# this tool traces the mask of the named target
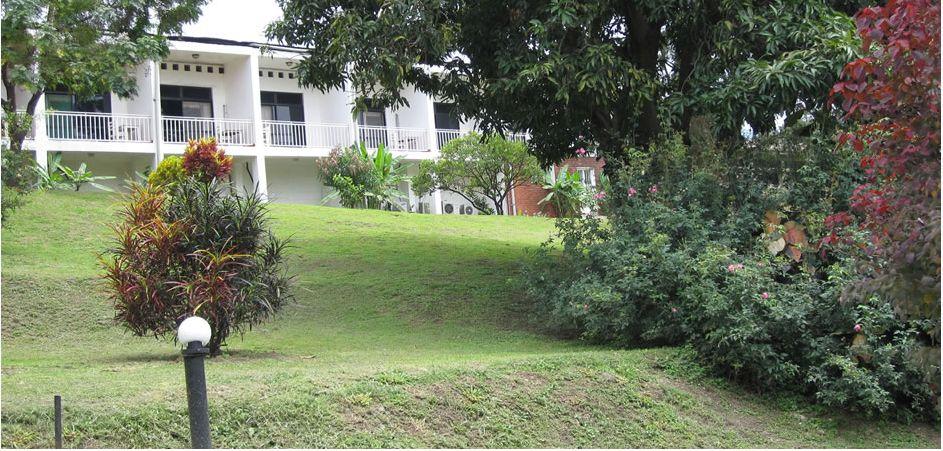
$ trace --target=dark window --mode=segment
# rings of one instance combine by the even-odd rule
[[[188,65],[184,65],[184,71],[190,71],[190,65],[186,64]]]
[[[168,66],[167,67],[167,63],[163,63],[163,61],[160,66],[160,67],[162,70],[166,70]]]
[[[207,73],[212,73],[214,72],[214,68],[211,66],[207,66]]]
[[[218,70],[218,74],[224,74],[224,67],[219,67]]]
[[[267,120],[293,122],[304,122],[303,97],[301,93],[293,93],[261,91],[262,120]],[[267,127],[271,142],[276,145],[286,144],[305,145],[305,138],[302,127],[285,124],[272,124]]]
[[[196,67],[195,65],[196,72],[202,72],[202,70],[203,66],[197,65]]]
[[[177,64],[172,64],[172,70],[176,71],[179,70],[179,65]]]
[[[278,78],[284,78],[284,73],[282,72],[278,72]]]
[[[434,114],[435,128],[438,130],[458,130],[460,125],[459,119],[456,113],[454,104],[448,103],[437,103],[434,103]],[[449,141],[459,135],[456,133],[436,133],[439,148],[441,148]]]
[[[460,122],[458,116],[455,111],[455,105],[450,103],[434,103],[435,129],[456,130],[460,129]]]
[[[47,136],[53,139],[109,139],[112,131],[110,116],[91,115],[86,117],[62,116],[53,117],[47,120]],[[110,113],[110,93],[97,95],[87,98],[81,98],[73,94],[64,88],[58,88],[45,92],[46,110],[51,111],[99,113]]]
[[[373,99],[365,99],[366,109],[359,114],[358,123],[363,126],[367,126],[370,128],[361,128],[360,133],[360,138],[369,148],[377,148],[381,143],[388,146],[387,135],[385,128],[387,124],[384,108],[374,104]]]
[[[202,117],[213,118],[212,103],[212,88],[169,85],[160,85],[161,97],[161,115],[172,117]],[[170,126],[164,126],[164,137],[166,141],[176,141],[214,135],[211,123],[200,123],[195,127],[205,127],[207,130],[193,130],[193,125],[182,126],[176,123],[170,123]]]

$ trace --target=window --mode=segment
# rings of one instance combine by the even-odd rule
[[[591,188],[596,186],[595,174],[595,170],[592,168],[575,168],[574,172],[578,173],[581,181],[587,188]]]
[[[262,120],[266,120],[290,122],[304,122],[303,103],[302,93],[290,93],[261,91]],[[305,145],[306,139],[303,126],[288,124],[267,124],[266,131],[271,143],[275,145]]]
[[[384,108],[374,105],[373,99],[365,99],[366,109],[359,114],[358,123],[362,126],[366,126],[371,128],[360,128],[360,139],[370,148],[377,148],[381,144],[388,145],[387,138],[387,134],[385,128],[387,124]]]
[[[263,91],[261,94],[262,116],[264,120],[303,122],[304,120],[302,93],[293,93],[273,92]]]
[[[212,88],[168,85],[160,85],[161,101],[161,112],[162,116],[180,117],[213,118],[212,104]],[[165,126],[163,132],[165,141],[178,142],[198,136],[216,136],[213,124],[208,121],[183,123],[177,122]]]
[[[211,88],[166,85],[161,85],[160,89],[161,93],[161,114],[165,116],[186,117],[202,117],[209,118],[213,117],[212,104],[212,92]]]
[[[69,117],[58,117],[47,121],[47,136],[53,139],[106,139],[112,134],[111,117],[97,115],[93,115],[81,119]],[[97,113],[110,113],[110,92],[85,99],[80,98],[64,88],[60,87],[49,91],[45,94],[46,110],[51,111]]]
[[[435,102],[434,107],[435,129],[454,130],[458,130],[460,127],[460,122],[455,110],[455,105],[450,103],[441,103]]]

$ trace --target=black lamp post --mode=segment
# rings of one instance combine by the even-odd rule
[[[210,433],[208,406],[204,366],[204,360],[209,351],[204,345],[209,342],[211,335],[211,328],[204,318],[196,317],[191,317],[184,320],[178,328],[177,339],[186,346],[182,353],[184,357],[191,439],[191,447],[197,449],[206,449],[212,447]]]

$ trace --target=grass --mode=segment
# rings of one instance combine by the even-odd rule
[[[290,265],[297,278],[297,301],[274,320],[230,341],[226,354],[207,363],[214,445],[232,447],[939,447],[939,428],[862,419],[852,414],[823,412],[800,401],[764,398],[700,375],[671,349],[613,350],[548,337],[531,327],[528,305],[517,290],[515,276],[525,248],[537,246],[552,230],[552,222],[541,218],[429,216],[290,205],[272,205],[273,224],[279,234],[293,237]],[[98,280],[97,254],[106,248],[114,196],[55,192],[35,195],[2,230],[2,447],[51,447],[51,395],[64,396],[66,444],[70,447],[184,447],[188,437],[180,353],[170,340],[133,337],[112,323],[112,310]]]

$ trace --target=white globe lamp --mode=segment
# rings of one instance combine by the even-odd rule
[[[210,340],[212,334],[210,325],[204,318],[193,316],[184,320],[179,326],[177,332],[177,338],[179,342],[185,345],[198,340],[204,347]]]

